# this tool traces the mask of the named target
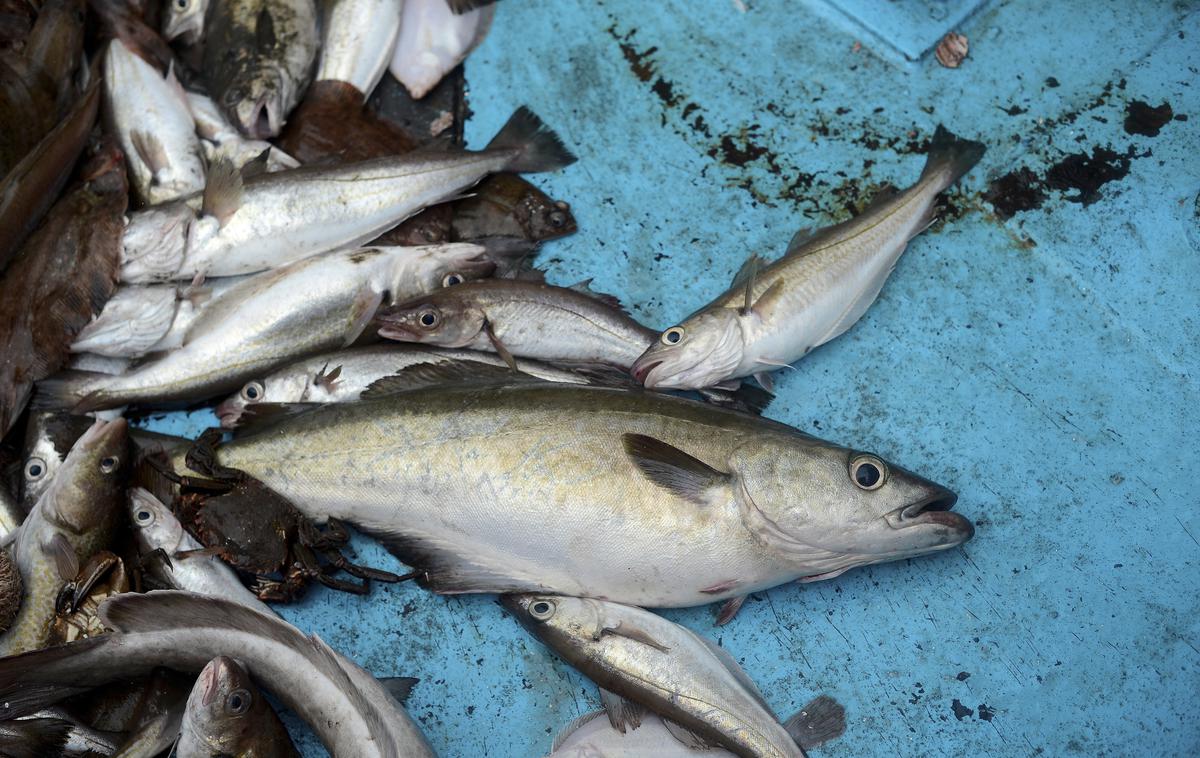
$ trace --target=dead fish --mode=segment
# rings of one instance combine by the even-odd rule
[[[186,46],[193,46],[202,41],[204,29],[204,20],[211,0],[167,0],[163,12],[163,36],[168,42],[178,39]]]
[[[418,582],[440,593],[544,591],[657,607],[684,607],[731,599],[796,579],[829,579],[855,567],[938,552],[960,545],[974,535],[971,522],[952,511],[955,493],[871,454],[837,446],[768,420],[662,394],[551,383],[433,387],[401,393],[369,403],[331,404],[279,420],[261,433],[241,436],[218,449],[219,462],[251,474],[315,519],[336,518],[376,537],[419,572]],[[177,473],[187,471],[181,455],[171,459]]]
[[[166,669],[156,669],[147,680],[125,730],[128,735],[114,754],[113,758],[150,758],[160,755],[172,747],[179,735],[185,706],[191,683],[186,676]]]
[[[38,407],[73,409],[77,413],[121,406],[132,402],[157,404],[191,402],[233,389],[249,378],[311,352],[348,346],[358,338],[380,305],[411,296],[441,284],[447,274],[465,278],[490,274],[494,267],[482,246],[457,243],[419,248],[369,248],[326,253],[251,277],[235,285],[202,311],[184,336],[182,346],[121,376],[66,374],[39,383]]]
[[[445,0],[405,0],[400,23],[400,32],[389,67],[391,74],[402,83],[415,99],[422,98],[439,83],[444,76],[462,62],[476,46],[482,42],[491,26],[495,8],[490,6],[457,13],[451,9]]]
[[[78,575],[80,566],[110,541],[118,522],[124,472],[129,461],[126,422],[120,419],[112,422],[97,421],[75,444],[53,482],[26,518],[13,544],[13,558],[20,571],[25,589],[21,609],[13,625],[0,639],[0,651],[8,655],[44,647],[49,642],[59,593],[64,584]]]
[[[35,381],[49,376],[67,363],[69,346],[78,332],[99,312],[116,287],[122,233],[128,193],[122,156],[115,146],[106,145],[84,166],[80,183],[55,205],[43,226],[26,242],[22,251],[0,278],[0,353],[6,360],[0,366],[0,435],[5,434],[24,408]]]
[[[495,368],[506,368],[505,361],[494,354],[477,351],[427,348],[422,346],[389,343],[355,348],[312,356],[283,367],[263,377],[250,380],[236,393],[217,406],[215,412],[224,428],[236,428],[247,411],[253,416],[255,407],[265,404],[299,404],[351,402],[372,397],[371,388],[393,391],[399,388],[420,386],[407,381],[412,375],[404,370],[417,365],[468,364],[464,375],[469,377],[474,366],[481,364]],[[583,384],[590,383],[588,376],[535,361],[517,360],[517,371],[549,381]]]
[[[391,157],[329,167],[309,167],[260,175],[242,182],[234,171],[215,181],[211,170],[202,210],[181,202],[149,209],[132,215],[124,239],[122,281],[138,283],[161,280],[240,275],[278,267],[321,252],[354,246],[374,237],[420,209],[454,196],[494,171],[550,171],[569,164],[575,159],[555,135],[529,110],[521,108],[484,151]]]
[[[602,698],[612,726],[622,732],[639,729],[641,709],[645,708],[665,718],[664,725],[679,741],[692,747],[720,746],[744,758],[801,758],[805,749],[841,735],[844,730],[844,709],[829,697],[813,701],[785,723],[780,725],[759,689],[726,650],[685,628],[648,611],[601,600],[543,595],[508,595],[501,602],[530,633],[602,687]],[[819,732],[811,727],[824,726]]]
[[[63,754],[73,726],[72,722],[56,718],[29,718],[16,720],[0,721],[0,754],[8,756],[38,756],[42,755],[57,756]]]
[[[222,655],[214,658],[203,668],[188,698],[176,751],[179,758],[220,758],[224,756],[253,756],[257,758],[285,758],[298,755],[290,736],[277,715],[255,683],[244,665],[230,657]]]
[[[280,146],[303,163],[360,161],[409,153],[422,143],[389,119],[381,118],[362,104],[363,93],[351,84],[333,80],[321,80],[313,83],[302,102],[296,109],[279,139]],[[435,242],[444,240],[426,240],[423,242]]]
[[[960,139],[939,126],[931,142],[925,168],[918,182],[904,192],[881,192],[862,214],[846,222],[817,231],[797,233],[783,258],[768,265],[755,255],[740,270],[729,290],[680,324],[667,329],[634,365],[632,375],[649,388],[695,389],[754,374],[768,391],[772,388],[769,372],[797,361],[814,348],[839,336],[857,322],[876,298],[910,240],[934,222],[936,196],[959,179],[977,163],[986,149],[981,143]]]
[[[233,651],[254,674],[257,681],[311,726],[327,750],[334,756],[432,758],[433,753],[412,720],[385,686],[346,660],[314,635],[307,635],[274,616],[264,615],[229,601],[184,592],[158,591],[143,594],[129,593],[107,600],[100,612],[111,634],[27,654],[0,659],[0,718],[11,718],[104,683],[146,673],[160,666],[186,672],[199,672],[212,658]],[[357,668],[360,677],[347,673]]]
[[[184,92],[171,69],[164,74],[127,45],[120,37],[109,42],[104,58],[105,117],[125,154],[132,184],[144,203],[154,205],[203,191],[205,175],[202,151]]]
[[[204,50],[202,71],[208,90],[230,119],[248,138],[267,139],[279,134],[289,113],[299,101],[310,79],[318,43],[316,6],[313,0],[211,0],[204,22]]]
[[[297,167],[301,164],[290,155],[268,142],[243,136],[225,117],[212,99],[204,94],[190,91],[185,94],[206,161],[211,164],[223,159],[228,161],[241,171],[249,164],[265,160],[263,167],[268,173]]]
[[[590,291],[587,281],[566,289],[534,281],[495,279],[447,287],[380,311],[376,318],[379,336],[400,341],[419,342],[445,347],[495,351],[503,356],[530,358],[553,363],[600,363],[627,369],[655,338],[654,332],[633,320],[614,297]]]
[[[315,81],[338,81],[353,85],[361,94],[361,105],[380,81],[390,62],[400,33],[401,15],[405,4],[404,0],[335,0],[329,4],[325,22],[320,57]]]
[[[456,241],[469,241],[485,237],[504,236],[523,238],[532,242],[540,242],[567,236],[577,231],[577,226],[568,204],[562,201],[555,201],[531,183],[514,174],[496,174],[482,181],[468,197],[454,203],[450,238]]]

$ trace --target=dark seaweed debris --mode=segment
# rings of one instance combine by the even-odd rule
[[[1065,200],[1079,203],[1086,207],[1100,198],[1099,189],[1105,184],[1122,179],[1129,173],[1131,158],[1135,157],[1132,148],[1123,155],[1115,152],[1109,148],[1094,147],[1090,156],[1085,153],[1070,154],[1048,169],[1045,180],[1046,187],[1066,192],[1075,190],[1077,194],[1065,194]]]
[[[1155,108],[1140,100],[1135,100],[1128,103],[1124,123],[1124,129],[1126,133],[1153,137],[1158,135],[1162,127],[1174,117],[1174,113],[1170,104],[1165,102]]]
[[[952,703],[952,710],[955,717],[958,721],[974,715],[974,710],[963,705],[958,699],[954,699]]]
[[[1003,220],[1013,217],[1016,213],[1040,208],[1046,197],[1043,180],[1027,167],[1021,167],[992,181],[983,195],[983,199],[991,204],[997,217]]]

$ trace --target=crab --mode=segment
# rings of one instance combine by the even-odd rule
[[[181,522],[205,547],[196,552],[217,556],[239,571],[256,577],[251,589],[264,601],[286,602],[297,598],[314,581],[336,590],[366,595],[370,581],[397,582],[412,578],[415,574],[400,575],[351,563],[339,550],[349,542],[349,533],[341,522],[330,519],[324,531],[301,513],[293,504],[247,473],[216,464],[215,453],[222,430],[210,429],[197,440],[187,455],[187,466],[206,478],[181,477],[165,472],[182,487],[174,509]],[[343,580],[330,575],[340,570],[362,581],[358,582]]]
[[[106,630],[100,619],[98,611],[101,602],[107,598],[133,589],[125,564],[118,556],[108,551],[100,551],[91,557],[80,569],[76,577],[64,585],[56,600],[56,614],[52,624],[52,639],[57,645],[104,634]]]

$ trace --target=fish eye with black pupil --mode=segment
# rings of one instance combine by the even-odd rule
[[[228,712],[234,715],[240,715],[246,712],[250,706],[251,698],[250,693],[244,689],[238,689],[229,694],[226,700],[226,707]]]
[[[560,210],[555,210],[549,214],[549,218],[548,219],[551,226],[558,227],[564,226],[566,222],[566,214]]]
[[[666,345],[676,345],[683,341],[685,333],[682,327],[676,326],[664,331],[661,337],[662,343]]]
[[[538,600],[531,604],[529,608],[530,615],[535,619],[543,621],[548,619],[554,614],[555,606],[553,602],[546,600]]]
[[[422,326],[429,327],[435,326],[438,322],[438,316],[434,311],[428,310],[422,312],[419,316],[419,321]]]
[[[135,515],[135,520],[140,524],[145,525],[150,523],[153,519],[153,514],[149,510],[141,509]]]
[[[29,480],[36,480],[42,477],[46,472],[46,467],[44,461],[39,458],[32,458],[26,463],[25,470],[25,477]]]
[[[886,466],[878,459],[871,456],[859,456],[852,461],[850,467],[850,475],[855,484],[861,489],[868,491],[876,490],[883,485],[886,480]]]
[[[444,287],[454,286],[460,284],[464,281],[463,277],[459,274],[455,273],[450,273],[445,276],[442,283]]]
[[[119,464],[119,458],[112,456],[107,456],[100,461],[100,468],[103,473],[111,473],[116,470]]]
[[[244,399],[250,401],[256,401],[262,398],[263,392],[263,387],[261,383],[253,381],[246,384],[243,388],[241,393]]]

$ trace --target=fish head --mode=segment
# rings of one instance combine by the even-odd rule
[[[168,507],[146,490],[139,487],[131,489],[128,494],[127,506],[129,515],[140,550],[144,554],[160,548],[166,551],[168,556],[174,553],[183,540],[183,527]]]
[[[20,503],[25,512],[30,511],[53,480],[55,475],[74,444],[93,424],[94,420],[86,416],[51,411],[32,414],[27,428],[26,439],[26,453],[22,468]]]
[[[395,271],[392,292],[433,292],[441,288],[454,286],[467,282],[492,276],[496,269],[495,263],[488,257],[486,249],[480,245],[459,243],[420,246],[420,254],[403,262]]]
[[[38,503],[38,507],[49,521],[70,534],[83,535],[112,524],[118,508],[116,504],[125,484],[125,473],[129,464],[129,441],[126,420],[119,418],[112,421],[98,420],[76,441]]]
[[[528,221],[524,224],[528,229],[528,238],[537,241],[544,241],[569,235],[577,231],[577,223],[567,203],[563,201],[555,201],[540,192],[528,194],[522,204],[522,210],[527,209]]]
[[[256,69],[252,78],[239,77],[225,93],[222,99],[225,109],[233,122],[245,136],[255,139],[267,140],[280,134],[289,105],[285,84],[286,78],[276,68],[267,66]]]
[[[815,578],[828,578],[854,567],[929,554],[962,545],[974,535],[972,522],[952,511],[958,496],[947,488],[870,453],[843,448],[800,435],[769,434],[744,442],[732,456],[731,465],[736,474],[734,486],[744,526],[764,545],[823,569],[814,573]],[[804,482],[803,491],[797,489],[797,482]]]
[[[631,368],[632,377],[649,389],[698,389],[713,386],[731,377],[742,360],[744,345],[738,310],[733,308],[720,308],[696,314],[681,324],[663,331],[657,340],[636,360]]]
[[[600,603],[584,598],[526,593],[501,596],[501,604],[532,634],[560,653],[580,649],[601,638],[604,626],[604,616]]]
[[[239,425],[248,408],[252,410],[252,406],[263,403],[293,403],[310,401],[315,402],[322,401],[321,397],[308,397],[312,376],[308,372],[292,371],[282,371],[266,377],[249,379],[238,392],[228,397],[216,406],[214,411],[223,429],[234,429]]]
[[[467,346],[477,338],[484,329],[486,317],[483,311],[468,298],[456,296],[462,285],[446,287],[429,295],[381,310],[375,318],[379,325],[378,333],[381,337],[400,341],[422,343],[455,348]]]
[[[258,702],[261,698],[246,669],[241,663],[227,656],[218,656],[205,665],[192,688],[186,704],[179,746],[179,755],[243,755],[249,739],[253,738],[256,719],[261,718]]]
[[[163,29],[163,36],[167,42],[180,38],[185,45],[192,45],[198,41],[203,31],[203,23],[208,0],[168,0],[164,10]]]

